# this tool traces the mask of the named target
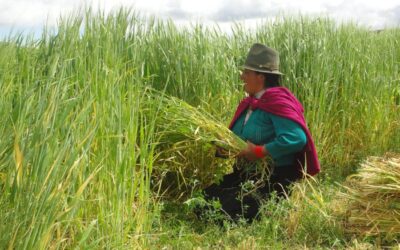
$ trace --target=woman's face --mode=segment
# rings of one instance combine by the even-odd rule
[[[241,74],[240,78],[244,83],[244,91],[248,93],[249,95],[253,95],[260,91],[264,88],[264,77],[262,74],[258,74],[254,71],[248,69],[244,69]]]

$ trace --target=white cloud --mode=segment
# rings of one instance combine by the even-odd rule
[[[74,6],[70,4],[75,1],[66,2],[61,0],[49,2],[44,0],[42,1],[16,0],[0,0],[0,24],[4,26],[6,25],[23,26],[34,26],[38,25],[43,24],[48,20],[54,23],[57,17],[66,10],[71,10]]]
[[[223,26],[232,21],[240,21],[247,20],[247,23],[255,23],[255,20],[273,18],[281,13],[288,14],[298,14],[298,13],[329,16],[341,21],[353,20],[361,24],[376,28],[387,26],[400,25],[400,0],[305,0],[301,1],[291,0],[201,0],[197,1],[183,0],[89,0],[82,1],[78,0],[0,0],[0,26],[3,30],[8,27],[26,28],[42,26],[46,23],[53,27],[60,15],[64,15],[77,10],[79,6],[91,6],[95,10],[100,8],[106,12],[122,6],[131,7],[143,14],[151,14],[163,18],[169,17],[180,23],[187,23],[191,21],[201,21],[207,23],[216,22]]]

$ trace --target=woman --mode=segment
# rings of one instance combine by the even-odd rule
[[[318,159],[313,141],[304,119],[302,105],[288,89],[280,86],[279,57],[278,53],[274,50],[256,42],[251,48],[248,54],[241,77],[244,84],[244,89],[248,96],[239,105],[230,126],[232,131],[247,142],[247,147],[239,153],[238,160],[234,167],[234,172],[224,176],[222,181],[218,184],[213,184],[204,190],[206,200],[219,200],[223,211],[233,220],[243,217],[250,221],[254,219],[258,213],[261,201],[269,196],[274,190],[279,198],[287,196],[289,186],[294,182],[303,178],[305,173],[312,175],[317,174],[320,170]],[[268,181],[257,169],[253,163],[265,157],[272,158],[272,172]]]

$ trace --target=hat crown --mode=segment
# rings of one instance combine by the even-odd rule
[[[252,70],[266,73],[279,74],[283,74],[279,70],[279,53],[275,50],[264,45],[259,43],[253,44],[248,53],[245,63],[243,67]]]

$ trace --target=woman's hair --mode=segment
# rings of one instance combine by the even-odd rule
[[[261,74],[264,75],[264,87],[267,88],[272,87],[276,87],[281,86],[281,75],[275,74],[265,73],[261,72],[257,72],[257,74]]]

